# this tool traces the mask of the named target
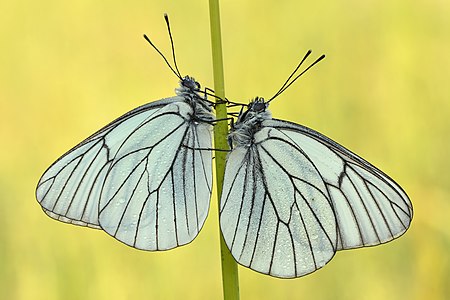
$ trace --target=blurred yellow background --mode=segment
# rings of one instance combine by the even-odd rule
[[[303,278],[292,280],[276,279],[239,267],[241,299],[448,299],[450,295],[450,161],[449,157],[450,111],[450,4],[443,0],[395,1],[247,1],[229,0],[221,3],[226,89],[228,98],[243,102],[257,95],[269,97],[275,93],[307,50],[313,49],[313,59],[325,52],[327,58],[291,87],[270,106],[273,116],[309,126],[331,137],[375,164],[399,182],[408,193],[414,205],[415,213],[411,228],[402,238],[383,246],[339,252],[325,268]],[[43,171],[64,152],[114,118],[143,103],[173,95],[177,80],[154,50],[144,40],[141,35],[146,32],[166,55],[170,55],[170,46],[163,18],[163,12],[170,14],[178,61],[182,73],[192,75],[205,86],[213,87],[208,9],[208,1],[29,1],[3,1],[0,5],[0,111],[0,299],[220,299],[222,294],[218,234],[217,199],[213,197],[210,215],[200,236],[190,245],[162,253],[143,252],[127,247],[100,231],[60,223],[45,216],[34,197],[35,186]]]

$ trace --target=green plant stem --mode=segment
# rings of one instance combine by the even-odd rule
[[[220,22],[219,0],[209,0],[210,20],[212,51],[214,82],[214,88],[216,96],[225,99],[223,63]],[[221,258],[222,273],[223,295],[225,300],[239,299],[239,288],[237,264],[228,249],[219,227],[220,240]],[[217,194],[219,203],[218,207],[220,212],[220,201],[224,176],[226,157],[226,152],[216,151],[215,154],[216,174]],[[216,149],[228,149],[227,138],[228,130],[228,126],[227,122],[221,121],[216,124],[214,128],[214,140]],[[216,119],[227,119],[227,111],[226,104],[216,104]]]

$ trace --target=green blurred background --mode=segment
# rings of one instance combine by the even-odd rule
[[[226,88],[228,98],[243,102],[255,96],[272,96],[307,50],[313,49],[313,59],[324,53],[328,57],[271,104],[273,116],[303,124],[321,131],[369,160],[396,179],[408,193],[414,205],[415,213],[411,228],[402,238],[383,246],[341,252],[323,269],[301,279],[279,280],[239,267],[242,299],[443,299],[450,298],[450,203],[449,141],[450,125],[450,3],[441,0],[397,1],[246,1],[230,0],[221,2]],[[171,53],[162,13],[167,12],[171,18],[179,64],[183,74],[193,75],[204,85],[213,88],[208,7],[207,1],[105,1],[18,1],[0,2],[0,142],[0,299],[218,299],[222,296],[218,234],[217,199],[213,197],[210,215],[200,236],[188,246],[162,253],[149,253],[128,248],[100,231],[63,224],[46,217],[34,197],[35,186],[41,174],[62,153],[114,118],[143,103],[172,95],[178,81],[141,36],[146,32],[165,54]]]

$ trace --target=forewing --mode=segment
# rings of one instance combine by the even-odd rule
[[[211,149],[211,125],[204,123],[197,123],[191,120],[192,109],[186,104],[178,104],[178,112],[161,114],[160,116],[142,124],[123,142],[106,176],[100,197],[99,214],[100,227],[117,239],[133,247],[146,250],[165,250],[189,243],[196,237],[203,225],[208,213],[212,182],[211,151],[202,149]]]
[[[409,227],[413,214],[412,204],[403,189],[388,176],[365,160],[323,135],[309,128],[289,122],[277,120],[264,121],[264,126],[269,126],[277,129],[284,134],[285,138],[301,150],[315,166],[327,188],[328,193],[333,205],[338,226],[339,237],[338,250],[355,248],[375,245],[388,242],[402,235]]]
[[[224,238],[234,258],[241,264],[259,272],[282,278],[298,277],[312,272],[323,266],[334,256],[337,241],[336,222],[330,202],[327,198],[326,189],[316,169],[299,149],[283,139],[272,134],[270,128],[264,128],[254,135],[255,144],[249,148],[239,147],[232,151],[227,160],[221,203],[220,223]]]
[[[178,101],[182,101],[181,97],[173,97],[154,102],[138,107],[115,120],[86,139],[66,153],[47,169],[40,179],[36,191],[36,197],[46,214],[55,219],[68,223],[84,226],[99,228],[98,215],[98,208],[100,191],[109,167],[121,144],[142,123],[157,115],[161,108]]]

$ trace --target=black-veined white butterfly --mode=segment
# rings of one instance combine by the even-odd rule
[[[267,102],[262,98],[257,98],[249,104],[247,110],[240,113],[229,134],[229,142],[233,148],[227,159],[220,209],[220,224],[226,244],[237,262],[258,272],[281,278],[295,278],[311,273],[322,267],[331,260],[337,250],[349,249],[376,245],[388,242],[402,235],[409,227],[413,213],[412,205],[404,190],[388,176],[368,162],[322,134],[307,127],[286,121],[273,119],[267,108],[270,101],[280,94],[301,75],[325,56],[320,58],[294,79],[289,81],[310,52],[305,57],[279,91]]]
[[[167,60],[148,38],[144,35],[147,40],[164,59],[171,69],[180,80],[180,84],[176,91],[176,96],[143,105],[125,114],[87,138],[65,154],[48,168],[39,181],[36,192],[36,198],[46,214],[55,219],[68,223],[102,229],[120,241],[135,248],[147,250],[165,250],[189,243],[197,236],[204,223],[208,213],[212,186],[212,155],[210,150],[212,141],[213,103],[207,100],[208,92],[200,92],[200,84],[193,78],[188,76],[182,77],[176,64],[172,38],[167,16],[165,16],[172,46],[175,69],[171,67]]]
[[[289,82],[304,60],[303,59],[283,86],[267,103],[259,97],[240,114],[228,138],[234,147],[228,158],[221,202],[221,229],[231,252],[238,262],[257,271],[279,277],[298,277],[312,272],[326,264],[337,250],[380,244],[393,239],[407,230],[412,217],[412,206],[406,194],[392,179],[358,156],[319,133],[294,123],[272,119],[267,109],[268,102],[283,92],[306,70]],[[211,149],[211,131],[214,118],[212,114],[213,104],[207,100],[207,92],[200,92],[200,86],[191,76],[181,77],[173,53],[176,72],[160,52],[147,38],[181,81],[175,96],[144,105],[125,114],[89,137],[65,154],[47,169],[37,185],[36,196],[45,213],[53,218],[64,222],[101,229],[127,245],[144,250],[165,250],[189,243],[196,237],[203,225],[208,213],[212,182]]]

